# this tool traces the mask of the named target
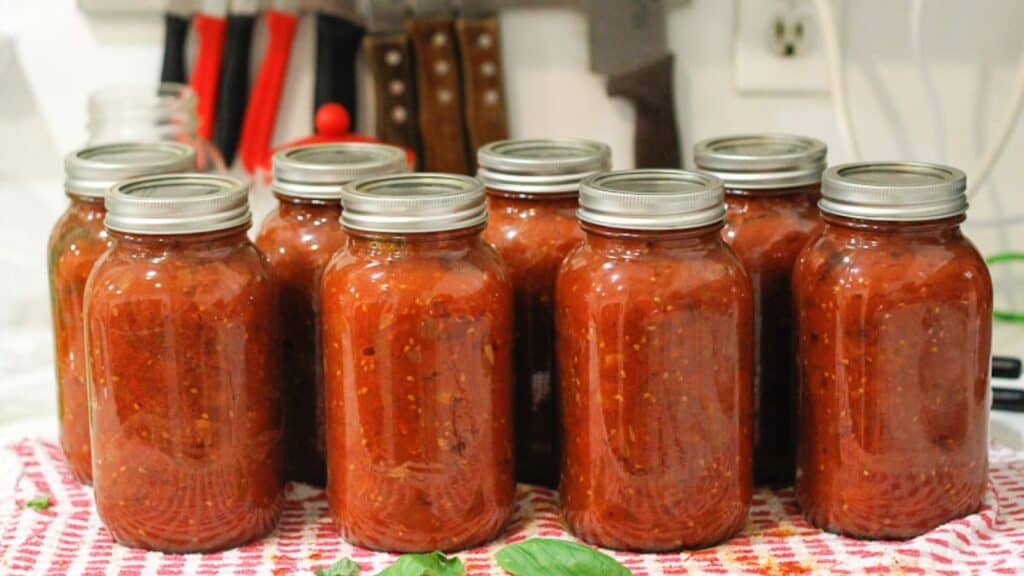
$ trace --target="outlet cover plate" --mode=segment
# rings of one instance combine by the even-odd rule
[[[828,66],[820,31],[819,19],[811,0],[734,0],[733,73],[734,83],[738,91],[748,93],[828,93]],[[792,51],[791,56],[784,55],[787,49]]]

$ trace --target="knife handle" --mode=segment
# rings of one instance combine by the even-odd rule
[[[218,89],[225,33],[226,18],[204,14],[198,14],[193,17],[193,23],[198,39],[197,56],[190,83],[197,96],[197,108],[199,121],[198,132],[203,139],[211,139],[216,111]]]
[[[422,142],[422,154],[424,169],[428,171],[462,174],[469,173],[469,167],[461,91],[460,68],[452,18],[442,17],[415,19],[407,22],[407,29],[414,49],[418,97],[419,125]]]
[[[277,113],[283,82],[287,72],[291,48],[299,18],[294,14],[282,11],[267,11],[264,15],[269,36],[267,48],[253,87],[243,120],[240,151],[245,168],[251,173],[266,159],[270,152],[270,144],[276,122]]]
[[[160,78],[162,82],[184,83],[186,79],[185,64],[185,48],[189,27],[189,18],[173,13],[166,13],[165,18],[165,37],[163,59]]]
[[[678,168],[683,166],[673,92],[673,56],[670,54],[643,67],[623,74],[610,76],[607,85],[608,95],[625,97],[634,104],[636,111],[635,139],[635,168]]]
[[[502,62],[500,47],[499,24],[495,16],[476,19],[460,18],[456,20],[455,26],[462,62],[464,89],[466,125],[469,139],[471,171],[475,171],[475,151],[484,144],[508,138],[508,125],[504,99]]]
[[[368,35],[364,37],[363,46],[364,54],[373,78],[376,107],[376,135],[381,141],[405,147],[415,152],[418,159],[422,158],[419,142],[419,136],[415,102],[415,87],[411,61],[412,55],[406,34],[393,35]]]
[[[253,14],[228,14],[223,61],[221,65],[221,73],[213,135],[213,142],[220,151],[227,166],[231,165],[236,153],[248,92],[248,81],[251,45],[255,19]]]
[[[317,37],[315,94],[314,96],[314,116],[324,103],[341,103],[349,113],[353,127],[357,126],[357,114],[356,57],[364,31],[361,27],[344,19],[325,13],[320,13],[316,15]]]

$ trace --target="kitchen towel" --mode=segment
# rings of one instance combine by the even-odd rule
[[[168,555],[122,547],[114,543],[97,516],[90,489],[78,485],[69,472],[56,443],[28,437],[0,450],[0,575],[168,576],[179,575],[313,575],[314,570],[347,556],[359,563],[364,576],[372,576],[393,562],[396,556],[354,548],[338,537],[330,524],[324,491],[304,485],[289,485],[280,527],[268,537],[238,549],[209,555]],[[704,574],[1024,574],[1024,453],[994,447],[990,454],[989,488],[981,511],[916,538],[905,542],[860,541],[821,532],[801,518],[792,490],[756,490],[746,527],[738,536],[719,546],[699,551],[659,554],[611,553],[637,576]],[[559,518],[555,491],[520,485],[517,506],[510,524],[496,543],[460,554],[470,575],[504,575],[494,562],[494,553],[504,545],[531,537],[570,538]],[[43,511],[27,508],[25,502],[43,493],[52,495],[52,505]]]

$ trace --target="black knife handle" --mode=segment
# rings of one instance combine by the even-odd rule
[[[610,77],[607,84],[608,95],[625,97],[634,104],[636,110],[635,143],[635,168],[680,168],[682,164],[679,131],[675,111],[673,92],[673,56],[669,54],[641,68]]]
[[[357,125],[357,103],[356,58],[364,31],[361,27],[344,19],[325,13],[318,13],[317,18],[317,37],[315,99],[313,114],[325,103],[340,103],[346,108],[349,114],[353,131]]]
[[[255,18],[254,14],[233,14],[229,13],[227,17],[224,51],[222,59],[213,138],[213,142],[220,151],[227,166],[231,165],[236,153],[249,90],[249,78],[250,54]]]
[[[992,356],[992,377],[1000,379],[1017,379],[1021,377],[1022,371],[1022,363],[1020,358],[1000,356]]]
[[[185,63],[185,48],[190,22],[188,17],[168,12],[165,16],[165,38],[163,60],[161,72],[161,82],[186,83]]]

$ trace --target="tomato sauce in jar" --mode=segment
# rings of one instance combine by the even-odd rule
[[[512,339],[512,288],[498,254],[480,237],[487,220],[484,186],[472,177],[441,174],[413,174],[363,179],[345,187],[342,221],[350,241],[332,259],[323,275],[322,306],[327,424],[328,496],[332,518],[346,541],[368,548],[399,552],[465,549],[496,537],[513,509],[514,493],[511,353]]]
[[[741,261],[752,283],[754,299],[754,477],[757,484],[783,485],[792,483],[795,471],[796,387],[791,279],[793,267],[800,250],[819,231],[820,219],[811,199],[817,197],[825,165],[826,145],[812,138],[777,134],[731,136],[709,139],[695,144],[694,156],[697,167],[722,179],[725,186],[727,215],[722,234]]]
[[[263,257],[245,234],[251,221],[245,185],[231,178],[190,174],[136,178],[115,186],[106,196],[106,227],[113,243],[92,271],[86,290],[85,303],[89,361],[95,496],[98,513],[116,541],[129,546],[174,553],[213,551],[237,546],[270,532],[279,517],[283,492],[283,423],[272,281]]]
[[[564,258],[584,237],[576,219],[579,184],[585,178],[610,168],[610,149],[606,145],[585,140],[525,139],[499,141],[483,146],[478,153],[479,177],[487,187],[489,221],[483,237],[495,247],[507,267],[515,295],[515,318],[514,367],[515,385],[516,475],[518,481],[557,488],[560,462],[560,429],[557,400],[558,385],[554,367],[554,283],[558,268]]]
[[[278,323],[281,331],[281,359],[286,418],[286,472],[288,479],[321,486],[326,482],[322,373],[323,363],[320,348],[319,291],[322,272],[331,256],[344,246],[346,238],[340,222],[342,186],[358,178],[407,171],[405,152],[398,147],[371,143],[328,143],[302,146],[281,151],[274,155],[272,189],[279,202],[278,207],[267,216],[254,242],[268,259],[277,294]]]
[[[186,145],[173,143],[116,143],[85,148],[67,156],[65,163],[66,178],[65,191],[71,202],[51,231],[48,246],[48,266],[54,341],[61,446],[71,471],[80,482],[90,483],[92,476],[83,316],[83,298],[86,282],[95,262],[108,247],[108,237],[102,221],[106,213],[103,203],[104,194],[116,181],[143,175],[185,170],[194,162],[194,151]]]
[[[953,168],[923,163],[858,163],[834,167],[825,172],[821,208],[825,222],[823,232],[802,251],[793,278],[798,324],[798,358],[800,381],[797,494],[805,515],[817,527],[859,538],[908,539],[978,509],[986,488],[992,307],[992,284],[985,262],[959,228],[967,208],[964,173]]]
[[[752,495],[752,407],[751,402],[753,307],[750,283],[739,261],[720,235],[724,213],[722,182],[713,176],[674,170],[639,170],[605,173],[585,181],[581,188],[579,217],[587,237],[560,268],[556,290],[557,348],[565,445],[560,483],[564,516],[574,535],[599,546],[640,551],[656,551],[709,546],[732,536],[744,523]]]

